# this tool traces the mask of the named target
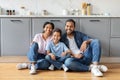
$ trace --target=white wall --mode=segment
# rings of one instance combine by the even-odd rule
[[[63,8],[64,9],[69,9],[70,11],[70,8],[77,9],[75,8],[81,9],[81,3],[87,1],[85,2],[90,2],[93,6],[93,13],[102,14],[100,13],[105,13],[105,12],[109,13],[114,16],[120,16],[119,12],[120,12],[119,6],[120,0],[0,0],[0,5],[4,10],[4,11],[8,9],[15,9],[18,13],[21,6],[25,6],[27,10],[29,10],[35,13],[40,13],[41,11],[41,10],[45,9],[49,11],[50,14],[59,15],[63,14],[62,13]]]

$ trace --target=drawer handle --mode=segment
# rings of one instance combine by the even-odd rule
[[[100,20],[88,20],[91,22],[100,22]]]
[[[12,22],[23,22],[20,20],[9,20]]]
[[[49,20],[52,22],[60,22],[60,20]]]

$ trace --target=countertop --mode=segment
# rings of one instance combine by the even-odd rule
[[[27,18],[32,17],[120,17],[120,16],[112,16],[108,15],[110,16],[100,15],[78,15],[80,16],[72,15],[43,15],[45,16],[39,15],[0,15],[1,19],[3,17],[29,17]]]

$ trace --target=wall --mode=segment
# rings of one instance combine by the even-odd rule
[[[38,14],[41,13],[41,10],[45,9],[49,11],[50,14],[59,15],[63,14],[62,13],[62,10],[65,9],[66,9],[70,10],[71,8],[76,9],[81,9],[81,3],[87,1],[85,2],[90,2],[93,6],[93,10],[92,12],[96,14],[107,13],[105,12],[109,13],[114,16],[120,16],[119,11],[120,13],[120,11],[118,7],[120,2],[120,0],[0,0],[0,6],[4,9],[3,11],[5,15],[5,11],[8,9],[15,9],[17,11],[17,15],[19,11],[21,6],[25,6],[27,10],[31,11]]]

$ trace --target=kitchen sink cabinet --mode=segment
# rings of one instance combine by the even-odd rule
[[[65,28],[64,30],[66,20],[70,18],[57,18],[51,17],[53,18],[49,17],[51,18],[46,17],[48,18],[32,18],[32,37],[36,36],[34,35],[36,34],[43,31],[43,24],[48,21],[51,22],[53,22],[55,26],[55,28],[60,28],[62,31],[63,34],[65,32]],[[77,18],[71,18],[74,19],[76,22],[76,30],[79,30],[79,22]]]
[[[21,55],[19,56],[24,56],[26,55],[30,45],[29,46],[30,42],[30,34],[31,34],[30,30],[31,32],[30,27],[30,23],[31,19],[27,18],[1,18],[1,56],[17,56]]]
[[[120,56],[120,43],[119,45],[120,41],[120,18],[111,18],[111,31],[110,44],[110,56],[115,57],[116,57]]]
[[[102,55],[103,56],[109,56],[109,44],[110,40],[109,42],[110,32],[110,19],[108,18],[80,18],[80,31],[90,36],[91,37],[96,38],[100,40],[102,49],[101,48],[102,53],[101,51]]]

